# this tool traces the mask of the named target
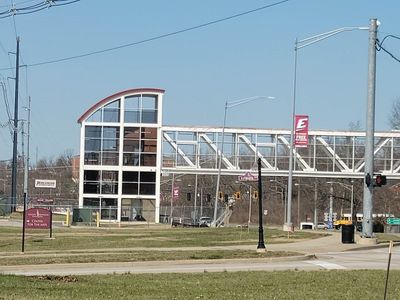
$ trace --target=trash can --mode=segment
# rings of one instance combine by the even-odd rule
[[[342,243],[354,243],[354,225],[342,225]]]

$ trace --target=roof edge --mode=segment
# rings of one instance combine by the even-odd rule
[[[133,94],[149,93],[160,94],[164,94],[165,90],[164,89],[154,88],[134,88],[136,89],[131,89],[119,92],[109,96],[99,101],[89,108],[77,121],[77,123],[81,123],[90,115],[101,106],[110,101],[123,96]]]

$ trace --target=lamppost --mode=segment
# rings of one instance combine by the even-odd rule
[[[288,189],[287,209],[287,213],[286,224],[284,224],[283,229],[286,231],[293,231],[293,226],[291,218],[292,193],[293,175],[293,166],[294,140],[295,125],[296,103],[297,74],[297,54],[298,50],[341,33],[344,32],[358,30],[368,30],[368,27],[343,27],[330,31],[319,34],[300,40],[295,39],[294,56],[294,68],[293,91],[292,114],[292,120],[291,135],[289,157]]]
[[[330,181],[325,183],[332,184],[338,184],[342,186],[346,189],[350,191],[351,192],[350,207],[351,221],[353,221],[353,217],[354,201],[354,188],[353,184],[350,185],[342,183],[343,182]]]
[[[232,101],[227,101],[225,102],[224,113],[224,120],[223,122],[222,133],[221,150],[219,151],[218,160],[218,170],[216,187],[214,207],[214,213],[212,225],[217,228],[217,222],[218,200],[220,185],[221,170],[224,145],[224,141],[225,131],[227,112],[228,108],[232,108],[240,105],[260,99],[264,98],[270,100],[276,99],[274,98],[276,97],[268,96],[252,96],[254,97],[250,97],[236,100]]]
[[[276,184],[284,189],[284,194],[285,192],[284,199],[284,219],[283,224],[285,224],[286,220],[286,207],[288,194],[287,193],[287,185],[284,184],[276,180],[271,179],[270,182],[272,182],[276,183]]]
[[[236,181],[236,183],[239,183],[245,186],[249,189],[248,191],[249,199],[249,203],[248,220],[248,232],[249,230],[251,221],[251,217],[252,201],[252,194],[253,196],[252,187],[253,189],[252,185],[248,184],[245,183],[240,181]]]
[[[299,229],[300,227],[300,222],[301,224],[300,217],[300,192],[301,194],[300,188],[301,186],[312,187],[313,187],[312,185],[303,183],[295,183],[295,187],[296,186],[298,187],[298,191],[297,208],[297,221],[299,224]],[[314,229],[316,226],[316,224],[314,224]]]

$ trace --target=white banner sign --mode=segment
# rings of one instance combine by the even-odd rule
[[[38,188],[56,188],[56,180],[47,180],[35,179],[35,187]]]

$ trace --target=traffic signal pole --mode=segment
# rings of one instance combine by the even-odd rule
[[[365,157],[364,159],[365,163],[364,191],[363,200],[363,217],[362,238],[373,238],[373,221],[372,217],[373,203],[373,192],[374,184],[367,184],[367,178],[374,178],[374,139],[375,107],[375,95],[376,73],[376,48],[377,30],[378,26],[377,19],[370,19],[369,38],[369,53],[368,76],[367,110],[366,121],[366,134]]]

